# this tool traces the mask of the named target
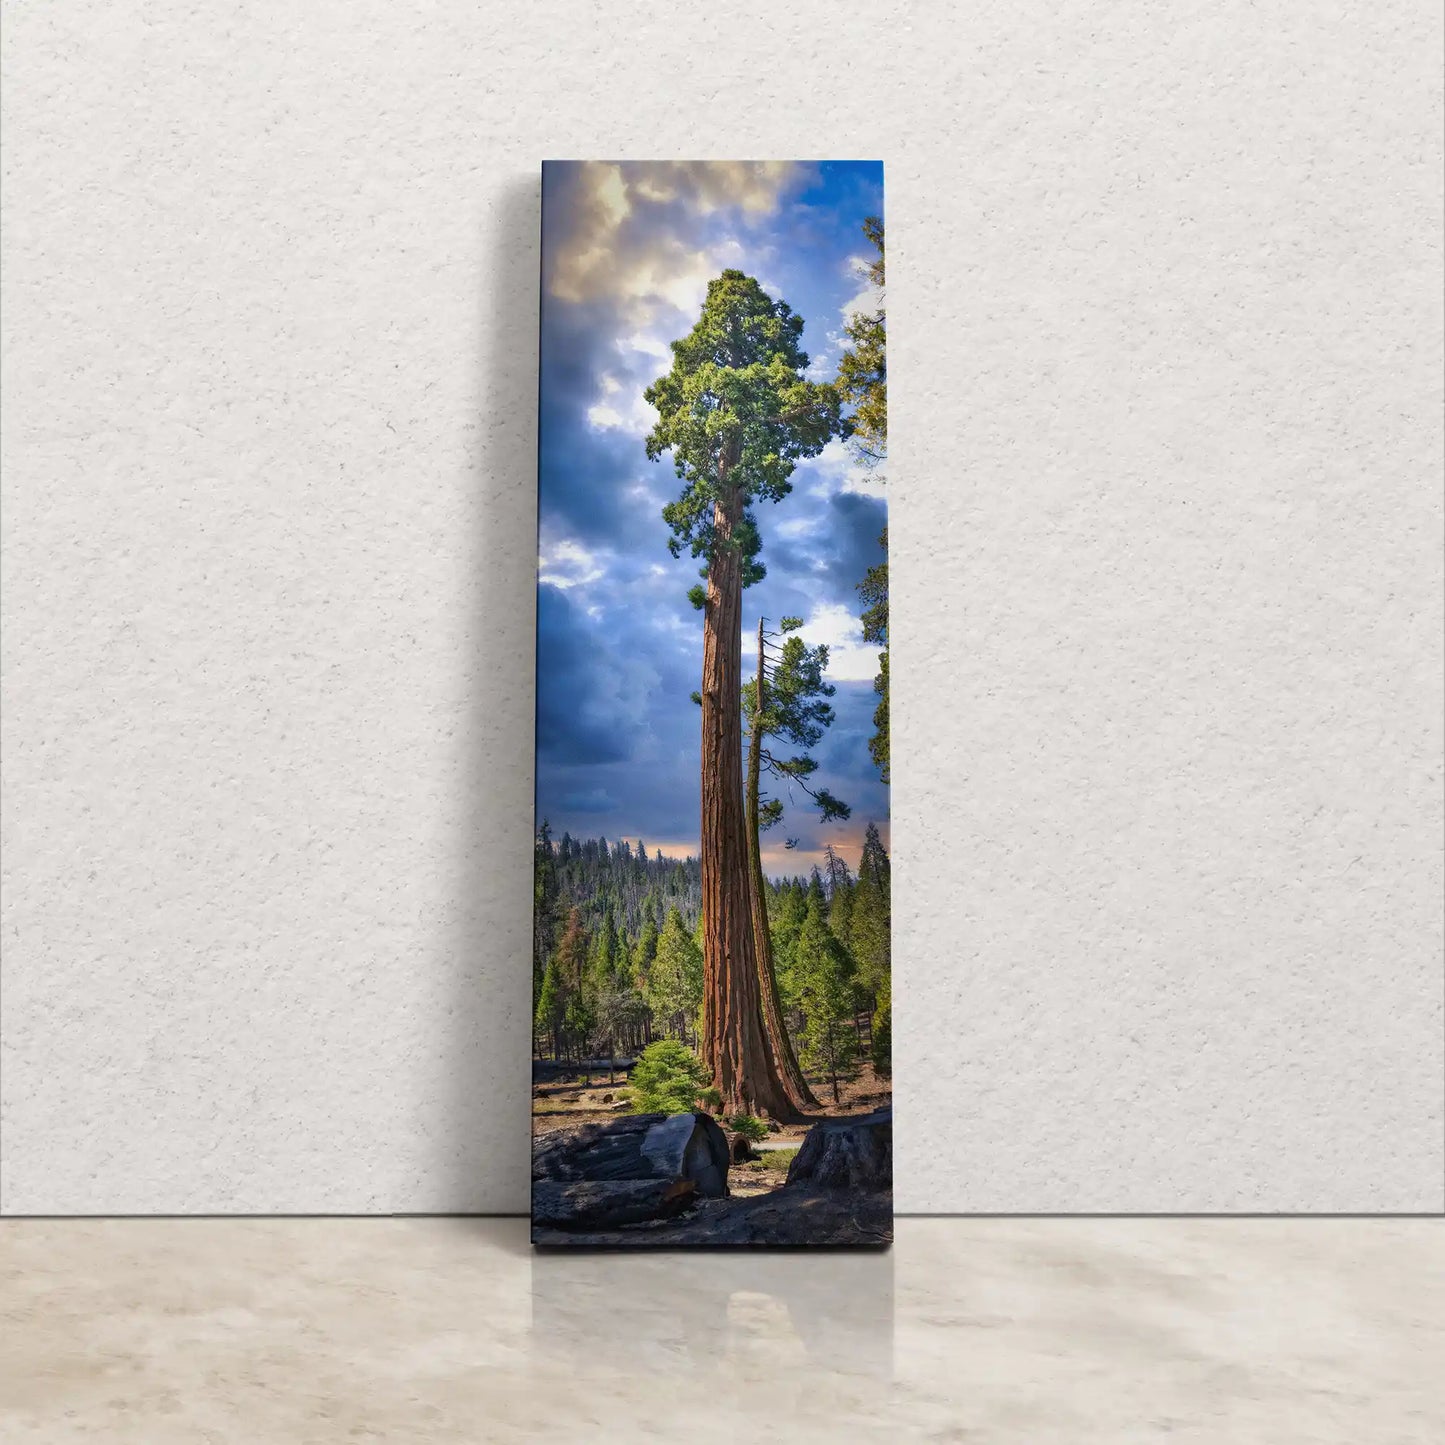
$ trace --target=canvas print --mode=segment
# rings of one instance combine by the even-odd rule
[[[880,162],[567,162],[543,166],[533,994],[533,1242],[558,1247],[879,1246],[892,1239],[887,371],[883,174]]]

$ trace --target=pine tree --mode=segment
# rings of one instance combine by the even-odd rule
[[[879,769],[882,782],[890,782],[890,728],[888,618],[888,563],[886,559],[888,532],[886,526],[878,540],[885,551],[885,560],[869,569],[857,589],[865,606],[861,617],[864,641],[882,645],[879,657],[879,671],[874,680],[874,690],[879,698],[873,717],[875,731],[869,742],[870,755]]]
[[[849,953],[854,995],[854,1024],[861,1048],[863,1040],[862,1016],[871,1016],[874,1005],[873,995],[862,983],[851,953],[857,885],[843,859],[829,843],[825,848],[825,887],[828,897],[827,917],[830,929],[836,938]]]
[[[595,936],[589,961],[589,985],[594,997],[615,987],[617,982],[618,941],[612,912],[609,907],[604,914],[602,923]]]
[[[561,986],[569,993],[580,991],[583,985],[590,944],[590,940],[582,921],[581,909],[574,907],[569,912],[566,926],[554,952]]]
[[[784,816],[781,798],[763,799],[760,780],[765,776],[806,793],[816,807],[822,822],[848,819],[851,809],[825,788],[815,788],[809,781],[819,765],[807,752],[817,745],[836,717],[829,701],[836,693],[836,687],[824,679],[830,654],[827,645],[808,646],[796,633],[804,624],[800,617],[782,617],[778,633],[768,633],[765,619],[759,619],[757,636],[758,656],[757,673],[743,687],[743,710],[749,726],[748,799],[755,834],[773,827]],[[799,751],[790,757],[775,753],[768,744],[774,738]]]
[[[574,1052],[574,1058],[580,1062],[590,1059],[590,1047],[595,1026],[595,1013],[583,990],[578,988],[568,999],[564,1021],[564,1028]],[[585,1073],[590,1084],[590,1066]]]
[[[761,1015],[741,774],[741,593],[763,575],[754,502],[785,497],[798,459],[816,455],[832,437],[846,433],[838,389],[804,379],[809,360],[799,345],[804,321],[740,271],[729,270],[710,283],[701,316],[689,335],[673,343],[673,367],[644,393],[660,416],[645,445],[649,459],[670,451],[683,491],[662,513],[673,533],[670,549],[704,559],[705,586],[690,594],[703,612],[701,807],[702,912],[708,923],[704,952],[706,1033],[701,1054],[729,1111],[798,1117],[800,1103],[780,1069]]]
[[[559,892],[557,854],[551,840],[549,823],[544,820],[536,836],[534,851],[533,979],[534,994],[539,990],[542,973],[556,943]]]
[[[632,969],[634,981],[641,987],[645,987],[657,952],[659,936],[658,930],[651,916],[645,916],[643,925],[632,953]]]
[[[758,622],[756,675],[743,688],[743,709],[749,732],[745,803],[752,884],[753,932],[758,964],[759,995],[763,1021],[780,1068],[794,1098],[812,1108],[818,1102],[804,1076],[785,1025],[766,907],[767,885],[761,862],[761,833],[780,822],[785,808],[781,797],[762,798],[763,775],[797,786],[815,802],[823,822],[848,818],[851,809],[825,788],[814,788],[809,781],[818,764],[806,750],[787,757],[773,753],[768,740],[777,739],[796,749],[812,749],[835,718],[829,700],[837,690],[822,678],[829,658],[826,645],[808,646],[795,634],[802,624],[800,617],[783,617],[778,634],[768,634],[764,618]]]
[[[839,1079],[850,1077],[857,1051],[857,1040],[851,1025],[853,999],[848,955],[828,928],[820,891],[810,898],[808,911],[794,951],[794,969],[797,979],[800,1006],[805,1018],[800,1042],[803,1062],[830,1079],[834,1103],[840,1102]]]
[[[871,1059],[875,1072],[882,1077],[891,1077],[891,978],[885,977],[879,989],[871,1023]]]
[[[550,1042],[554,1061],[560,1060],[564,1022],[566,1013],[567,997],[558,961],[555,956],[546,964],[538,993],[534,1019],[534,1032]]]
[[[795,961],[796,944],[807,914],[808,897],[801,881],[794,878],[780,892],[776,918],[770,930],[781,1004],[786,1017],[796,1015],[798,1007]]]
[[[860,984],[875,998],[891,971],[891,868],[876,825],[869,822],[859,866],[850,927],[851,950],[858,967]]]
[[[690,1029],[695,1031],[698,1011],[703,1001],[703,962],[700,950],[686,929],[679,913],[672,909],[667,916],[648,978],[646,997],[657,1030],[686,1042]]]

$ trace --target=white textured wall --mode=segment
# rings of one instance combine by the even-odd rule
[[[1434,3],[835,5],[434,4],[13,1],[5,4],[3,1205],[8,1212],[514,1210],[524,1206],[537,166],[543,156],[881,155],[888,165],[894,453],[898,1199],[901,1210],[1435,1210],[1442,1202],[1440,12]]]

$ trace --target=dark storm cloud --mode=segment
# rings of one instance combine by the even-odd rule
[[[869,568],[884,560],[885,554],[879,540],[886,523],[886,505],[880,498],[845,492],[833,496],[830,501],[830,517],[824,524],[824,533],[831,544],[824,550],[827,561],[826,575],[834,590],[844,597],[860,582]]]
[[[562,806],[572,813],[609,813],[615,810],[617,804],[615,799],[601,787],[595,787],[587,791],[570,793],[561,798]]]
[[[539,756],[564,758],[569,764],[594,764],[624,761],[632,756],[646,696],[629,697],[626,685],[643,681],[635,656],[621,654],[559,587],[543,584],[539,585],[537,619],[539,672],[545,675],[547,685],[539,687],[537,702],[537,744]]]
[[[788,546],[772,548],[770,570],[797,583],[806,582],[806,589],[821,602],[843,602],[852,610],[857,610],[857,586],[869,568],[885,559],[879,539],[886,524],[886,504],[878,497],[839,491],[821,499],[813,493],[787,499],[780,507],[790,510],[785,525],[791,534]]]
[[[598,396],[603,377],[615,374],[609,342],[593,308],[551,306],[544,317],[541,348],[543,356],[539,436],[539,485],[546,502],[544,519],[568,536],[587,538],[590,543],[616,543],[635,537],[639,526],[651,516],[661,537],[665,533],[657,507],[635,494],[635,484],[649,482],[659,469],[647,459],[641,439],[620,430],[602,430],[589,423],[588,412]]]

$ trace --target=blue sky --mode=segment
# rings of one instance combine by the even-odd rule
[[[670,459],[649,463],[642,444],[656,417],[642,391],[671,365],[668,343],[692,328],[710,279],[729,266],[744,270],[805,317],[804,345],[818,379],[834,375],[847,313],[872,299],[859,267],[870,248],[860,229],[865,215],[883,214],[882,165],[875,162],[660,163],[554,162],[544,166],[538,610],[537,809],[557,833],[638,840],[681,856],[698,850],[698,710],[689,698],[700,682],[702,620],[686,598],[700,563],[670,557],[661,509],[678,491]],[[886,520],[883,478],[859,466],[837,442],[817,458],[800,464],[784,501],[756,505],[768,577],[744,593],[744,619],[802,615],[806,640],[829,643],[837,720],[817,750],[818,780],[854,806],[850,821],[821,826],[800,791],[779,826],[764,835],[764,864],[773,875],[807,871],[830,840],[854,866],[864,826],[875,820],[887,841],[888,797],[868,754],[877,649],[862,642],[856,584],[883,553],[877,542]],[[744,672],[757,660],[744,632]]]

